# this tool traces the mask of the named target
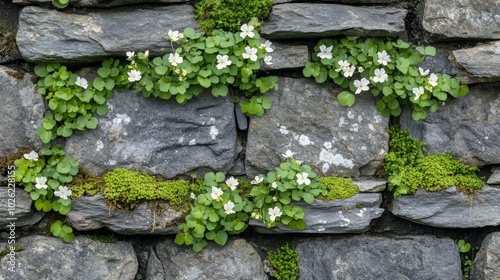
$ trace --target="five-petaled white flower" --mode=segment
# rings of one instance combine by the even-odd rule
[[[238,180],[231,176],[230,178],[226,180],[226,184],[233,192],[239,184]]]
[[[221,69],[225,68],[230,65],[232,64],[232,63],[231,59],[230,61],[228,55],[217,55],[217,69]]]
[[[23,155],[25,159],[32,161],[37,161],[39,157],[37,153],[35,151],[31,151],[29,154],[25,154]]]
[[[271,62],[272,58],[271,56],[265,56],[264,61],[265,64],[268,65],[274,64]]]
[[[419,67],[419,71],[420,75],[425,77],[426,76],[429,74],[429,69],[428,69],[424,71],[425,70],[421,67]]]
[[[385,82],[388,78],[388,76],[383,68],[379,68],[381,69],[375,69],[374,73],[375,75],[375,77],[373,77],[373,81],[376,82],[381,83]]]
[[[360,91],[368,91],[369,89],[368,84],[369,86],[369,81],[365,78],[360,79],[362,80],[356,80],[354,81],[354,85],[356,89],[355,94],[358,94],[362,92]]]
[[[271,185],[272,188],[275,189],[277,188],[277,182],[273,182]]]
[[[428,79],[428,82],[431,86],[436,87],[438,83],[437,84],[438,79],[437,75],[433,73],[432,73]]]
[[[262,182],[263,181],[263,177],[257,176],[255,176],[255,179],[251,181],[251,184],[258,184]]]
[[[333,46],[327,47],[325,45],[321,45],[320,48],[320,53],[317,54],[317,56],[323,59],[331,59],[332,57],[332,52]]]
[[[129,82],[131,82],[140,81],[142,77],[142,73],[140,71],[136,70],[132,70],[127,73]]]
[[[168,36],[171,41],[175,42],[179,40],[180,36],[179,31],[175,31],[169,30],[168,32]]]
[[[133,59],[134,55],[135,57],[135,52],[133,51],[128,51],[130,52],[126,52],[127,58],[129,60]]]
[[[381,52],[379,52],[377,53],[378,57],[378,63],[383,64],[385,66],[389,63],[387,62],[391,62],[390,56],[389,56],[385,50]]]
[[[297,183],[300,185],[305,184],[305,185],[309,185],[311,182],[309,178],[308,177],[308,173],[304,172],[296,174],[297,179]]]
[[[286,158],[291,159],[293,158],[294,153],[289,150],[288,150],[285,152],[286,153],[281,155]]]
[[[36,185],[34,186],[38,189],[47,189],[48,185],[47,187],[46,181],[47,183],[47,178],[45,177],[37,177],[35,178],[36,182]]]
[[[173,54],[171,53],[169,56],[169,62],[174,66],[179,66],[177,65],[183,62],[183,58],[177,53]]]
[[[232,201],[228,201],[227,203],[223,205],[225,212],[227,215],[235,213],[235,211],[233,209],[235,205]]]
[[[338,61],[338,63],[340,67],[334,70],[337,72],[341,72],[340,71],[345,69],[346,68],[350,66],[350,63],[346,61],[342,60]]]
[[[242,54],[243,58],[252,60],[253,61],[257,61],[257,52],[258,50],[249,46],[248,46],[246,47],[245,48],[245,53]]]
[[[268,209],[268,213],[270,217],[270,219],[273,223],[276,219],[276,218],[281,216],[282,214],[281,210],[276,206],[274,208],[270,208]]]
[[[212,189],[211,195],[212,199],[217,200],[218,200],[223,193],[223,192],[220,188],[213,186]]]
[[[273,52],[273,49],[271,47],[272,43],[268,40],[267,40],[263,43],[261,43],[260,47],[261,49],[265,49],[267,53],[268,52]]]
[[[70,190],[65,186],[59,186],[59,190],[54,192],[54,195],[59,197],[63,199],[68,199],[68,197],[72,195],[72,191]]]
[[[353,65],[354,66],[344,68],[343,70],[343,74],[346,78],[348,77],[352,77],[355,71],[355,66]]]
[[[78,86],[82,87],[83,89],[87,89],[88,85],[88,83],[86,79],[85,78],[77,77],[75,85],[76,84]]]
[[[413,88],[413,90],[412,90],[415,95],[414,100],[414,101],[418,100],[421,96],[422,95],[424,94],[424,88],[421,86],[417,88]]]
[[[243,24],[240,29],[242,32],[240,34],[241,37],[244,38],[247,36],[250,38],[253,38],[254,36],[254,31],[253,33],[254,28],[253,26],[245,24]]]

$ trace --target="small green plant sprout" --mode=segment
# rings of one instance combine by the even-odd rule
[[[58,220],[51,224],[50,231],[54,236],[62,238],[65,242],[70,242],[74,240],[74,235],[73,230],[70,226],[64,225],[62,221]]]
[[[164,99],[174,98],[179,103],[183,104],[194,97],[199,95],[204,89],[210,89],[212,96],[225,96],[230,92],[229,87],[234,86],[245,93],[246,101],[241,102],[242,112],[248,115],[261,115],[272,106],[272,99],[260,95],[272,89],[277,89],[277,77],[260,77],[258,72],[262,63],[270,64],[271,58],[268,53],[272,51],[269,41],[261,43],[259,34],[255,31],[253,25],[243,24],[240,33],[235,34],[216,29],[209,35],[198,32],[191,28],[187,28],[182,32],[169,30],[167,38],[170,42],[173,52],[151,59],[148,51],[136,53],[128,52],[128,80],[133,86],[136,92],[141,92],[146,97],[152,96]],[[239,96],[235,94],[230,97],[233,102],[239,102]]]
[[[462,239],[461,239],[456,242],[459,249],[460,253],[468,253],[471,249],[471,244]]]
[[[299,274],[299,266],[298,268],[299,258],[298,253],[295,249],[291,248],[290,244],[286,242],[286,244],[280,247],[274,252],[268,252],[267,259],[271,265],[271,276],[278,280],[293,280],[298,278]]]
[[[461,258],[462,266],[462,270],[464,275],[464,279],[468,279],[469,278],[469,274],[472,268],[472,264],[474,260],[475,256],[475,250],[478,250],[478,248],[472,248],[470,243],[462,239],[458,240],[455,240],[456,243],[459,249]]]
[[[58,7],[56,8],[62,9],[66,8],[69,4],[69,0],[52,0],[52,2],[53,6]]]
[[[409,44],[399,39],[395,41],[389,39],[348,37],[339,40],[323,39],[317,45],[311,61],[306,64],[302,74],[307,77],[314,77],[317,83],[323,83],[330,80],[345,89],[338,96],[339,103],[343,106],[353,106],[357,95],[366,91],[370,92],[375,96],[381,96],[376,106],[383,116],[400,116],[402,105],[408,105],[412,110],[412,116],[414,120],[426,119],[427,111],[433,112],[437,110],[440,104],[444,105],[449,96],[457,98],[468,94],[468,86],[460,85],[459,78],[453,78],[447,74],[431,73],[427,70],[417,66],[427,56],[435,56],[436,48],[430,46],[411,48]]]
[[[241,197],[238,193],[237,187],[239,184],[238,180],[233,177],[226,179],[224,174],[220,172],[216,173],[210,172],[205,175],[204,180],[206,189],[195,197],[194,203],[191,207],[191,212],[185,217],[185,223],[180,224],[179,228],[182,232],[176,235],[175,239],[175,243],[179,245],[192,245],[193,250],[197,252],[201,251],[209,243],[206,241],[215,241],[218,245],[223,245],[227,242],[228,234],[237,234],[243,232],[247,227],[247,223],[254,204],[250,201]]]
[[[299,206],[295,206],[291,205],[292,201],[303,201],[309,204],[313,203],[316,196],[323,195],[327,195],[327,191],[320,181],[316,174],[312,171],[310,166],[301,164],[302,162],[293,158],[293,153],[289,150],[282,156],[286,159],[275,170],[268,173],[265,177],[261,175],[255,177],[251,183],[255,185],[250,192],[250,196],[254,203],[255,207],[251,217],[261,221],[269,227],[273,227],[280,222],[295,230],[305,229],[306,225],[304,218],[304,209]]]

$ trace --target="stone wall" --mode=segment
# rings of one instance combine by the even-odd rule
[[[275,0],[271,15],[262,24],[261,35],[274,43],[273,63],[264,70],[278,76],[279,89],[268,93],[274,104],[264,116],[247,118],[228,99],[205,94],[184,105],[152,98],[146,99],[132,92],[117,92],[109,102],[110,112],[100,117],[98,129],[75,133],[63,143],[68,155],[74,156],[81,166],[97,176],[118,167],[135,169],[169,178],[215,171],[249,178],[274,168],[286,150],[293,150],[296,158],[310,164],[320,176],[332,175],[353,177],[361,193],[344,201],[316,201],[306,212],[307,231],[295,232],[280,227],[269,229],[254,220],[244,234],[231,238],[224,248],[213,244],[200,253],[173,244],[173,238],[183,214],[164,205],[161,217],[154,217],[151,208],[144,204],[132,211],[109,209],[101,195],[76,199],[68,218],[78,237],[71,243],[65,243],[46,232],[53,216],[35,211],[29,196],[17,188],[15,242],[25,250],[15,253],[15,272],[8,270],[14,257],[7,255],[1,259],[1,279],[268,279],[269,264],[265,262],[265,252],[287,240],[296,244],[300,259],[300,279],[462,279],[461,259],[453,239],[465,239],[480,248],[469,279],[500,279],[500,271],[500,89],[500,3],[496,0],[440,0],[404,1],[400,0],[310,1]],[[36,80],[27,63],[57,62],[70,65],[78,73],[94,72],[95,63],[107,57],[125,57],[125,52],[150,50],[152,56],[170,48],[164,37],[169,29],[178,30],[196,26],[191,2],[181,0],[122,0],[106,1],[74,0],[68,9],[58,10],[47,0],[15,0],[0,2],[0,94],[4,102],[0,109],[0,158],[23,149],[39,150],[43,146],[35,132],[47,110],[43,98],[36,91]],[[302,69],[311,56],[310,49],[319,39],[339,35],[399,37],[416,44],[431,44],[437,47],[438,55],[425,60],[421,66],[431,71],[456,75],[471,88],[467,96],[449,101],[424,121],[415,122],[407,110],[398,118],[384,118],[375,108],[377,98],[369,94],[359,96],[354,107],[340,107],[335,96],[342,89],[332,83],[319,84],[302,76]],[[376,177],[388,148],[388,125],[395,123],[410,128],[413,136],[427,143],[425,153],[449,153],[462,162],[480,166],[488,185],[473,195],[465,195],[453,187],[437,194],[422,191],[395,200],[385,189],[386,181]],[[9,226],[7,179],[0,176],[1,249],[9,246],[13,231]],[[101,243],[86,237],[97,232],[115,235],[117,243]]]

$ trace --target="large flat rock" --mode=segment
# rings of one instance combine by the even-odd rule
[[[500,164],[500,147],[498,140],[500,136],[500,97],[498,93],[500,89],[500,83],[486,83],[469,87],[470,91],[467,96],[456,99],[452,98],[446,102],[445,106],[440,107],[438,111],[429,114],[425,120],[417,122],[413,121],[411,114],[408,110],[404,110],[400,120],[403,129],[410,129],[411,135],[421,141],[427,143],[423,150],[428,154],[448,153],[465,164],[474,165]]]
[[[323,38],[338,35],[379,36],[387,36],[392,37],[400,35],[405,32],[405,25],[404,21],[407,11],[403,9],[385,8],[374,8],[358,7],[345,5],[317,3],[313,4],[309,3],[286,3],[288,4],[275,5],[268,19],[262,24],[261,33],[264,37],[271,39]]]
[[[456,190],[455,186],[439,192],[427,192],[421,189],[412,195],[404,195],[399,198],[395,198],[390,204],[388,208],[394,215],[421,224],[443,228],[478,228],[488,226],[495,226],[500,225],[500,206],[497,201],[500,201],[500,188],[492,187],[485,185],[482,190],[477,190],[473,194],[467,195]]]
[[[312,79],[279,78],[279,91],[274,91],[266,95],[274,100],[273,105],[262,117],[251,117],[249,129],[246,156],[247,175],[253,176],[274,169],[282,161],[285,150],[290,150],[295,153],[294,158],[303,161],[311,166],[315,172],[322,176],[336,175],[345,176],[373,175],[382,164],[383,158],[388,149],[388,119],[381,116],[375,107],[376,99],[370,94],[362,94],[357,96],[356,103],[353,107],[343,107],[338,103],[336,95],[340,92],[340,88],[328,83],[324,84],[318,84]]]
[[[433,35],[446,40],[455,39],[500,39],[500,4],[498,0],[462,0],[458,1],[438,0],[425,0],[422,22],[423,28]]]
[[[97,129],[76,133],[66,140],[66,155],[74,156],[80,165],[96,175],[101,175],[110,170],[120,167],[143,171],[153,174],[160,174],[167,178],[172,178],[178,175],[197,173],[201,179],[208,170],[225,171],[230,169],[237,155],[236,146],[236,127],[234,113],[234,105],[226,98],[217,98],[205,93],[191,100],[184,105],[179,104],[174,100],[163,100],[155,98],[145,98],[132,92],[116,92],[115,97],[108,101],[110,109],[107,115],[98,118],[99,122]]]
[[[435,279],[462,280],[461,264],[458,248],[452,239],[440,239],[430,236],[403,236],[391,238],[382,237],[356,236],[356,237],[337,239],[332,238],[307,240],[296,247],[299,255],[299,279],[307,280],[312,279],[328,279],[333,280],[356,279],[403,279],[412,280]]]
[[[500,41],[495,41],[483,44],[482,44],[472,48],[460,49],[452,52],[454,60],[459,68],[459,74],[461,82],[466,84],[481,82],[489,82],[500,81]],[[499,20],[500,22],[500,15]]]
[[[167,4],[189,2],[186,0],[73,0],[69,2],[71,6],[84,7],[109,7],[122,6],[136,4],[145,4],[154,3]],[[50,0],[13,0],[13,4],[14,3],[22,5],[45,4],[53,2]]]
[[[191,5],[174,5],[165,7],[158,7],[151,9],[108,10],[83,14],[73,14],[32,6],[25,7],[21,12],[17,37],[17,44],[24,59],[33,62],[83,63],[102,60],[106,56],[125,56],[126,51],[141,51],[150,50],[151,55],[158,54],[163,47],[167,53],[171,50],[170,44],[165,38],[169,29],[182,31],[187,27],[197,26]]]
[[[470,275],[470,280],[495,280],[500,279],[500,232],[494,232],[485,237],[482,243],[481,247],[474,260]]]

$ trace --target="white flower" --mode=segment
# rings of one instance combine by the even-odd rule
[[[230,65],[232,64],[232,63],[231,59],[230,61],[228,55],[217,55],[217,69],[221,69],[225,68]]]
[[[390,57],[385,50],[381,52],[379,52],[377,53],[378,57],[378,63],[383,64],[385,67],[389,61],[390,63],[391,61]]]
[[[288,150],[285,152],[286,153],[281,155],[286,158],[291,159],[293,158],[294,153],[289,150]]]
[[[337,72],[338,72],[345,69],[346,68],[350,66],[350,63],[346,61],[342,60],[341,60],[337,62],[339,63],[338,64],[341,66],[337,69],[334,70]]]
[[[388,76],[383,68],[379,68],[381,69],[375,69],[375,73],[374,71],[375,77],[373,77],[373,81],[376,82],[382,83],[386,81],[388,78]]]
[[[346,78],[348,77],[352,77],[354,73],[355,69],[355,66],[350,66],[352,67],[347,67],[343,69],[343,74]]]
[[[196,196],[192,191],[190,194],[190,198],[193,199],[197,198],[196,197]]]
[[[320,53],[317,54],[318,57],[326,59],[331,59],[332,57],[332,52],[333,46],[328,47],[328,49],[325,45],[321,45],[320,48]]]
[[[275,196],[273,196],[272,199],[275,203],[276,202],[278,201],[278,198]]]
[[[282,213],[278,207],[276,205],[274,208],[270,208],[268,209],[268,213],[270,217],[270,219],[273,223],[274,222],[276,218],[281,216],[282,214]]]
[[[129,82],[131,82],[140,81],[142,77],[142,73],[140,71],[136,70],[132,70],[127,73]]]
[[[255,37],[254,36],[254,31],[253,33],[254,27],[250,25],[250,26],[246,24],[243,24],[240,29],[242,32],[240,34],[241,37],[244,38],[247,36],[251,38]]]
[[[24,158],[31,161],[37,161],[39,157],[37,153],[34,151],[32,151],[28,154],[24,154]]]
[[[211,195],[212,199],[217,200],[218,200],[223,193],[223,192],[220,188],[213,186],[212,189]]]
[[[126,52],[127,58],[128,59],[130,60],[133,59],[133,58],[135,54],[135,52],[133,51],[129,52]]]
[[[265,64],[268,65],[274,64],[271,62],[272,58],[271,56],[265,56],[264,61]]]
[[[272,188],[275,189],[277,188],[277,182],[273,182],[271,185]]]
[[[173,66],[177,66],[179,64],[183,62],[183,59],[178,53],[172,54],[172,52],[169,56],[169,61]]]
[[[251,184],[258,184],[262,182],[263,181],[263,177],[255,176],[255,179],[251,181]]]
[[[239,184],[238,180],[231,176],[227,181],[226,179],[226,184],[233,192]]]
[[[368,84],[369,86],[369,81],[365,78],[360,79],[362,80],[356,80],[354,81],[354,85],[356,88],[355,94],[358,94],[362,92],[360,91],[365,91],[369,90]]]
[[[261,49],[265,49],[267,53],[268,52],[273,52],[273,49],[271,47],[272,43],[268,40],[267,40],[263,43],[261,43],[260,47]]]
[[[85,78],[77,77],[75,85],[76,84],[78,86],[83,87],[81,88],[87,89],[88,85],[88,83],[86,79]]]
[[[66,187],[67,186],[59,186],[59,190],[54,192],[54,195],[59,197],[63,199],[68,199],[69,195],[70,197],[72,193],[73,192]]]
[[[424,93],[424,89],[421,85],[419,88],[413,88],[413,90],[412,90],[415,95],[414,100],[415,101],[419,99],[421,95],[425,94]]]
[[[301,165],[303,161],[297,160],[295,160],[295,163],[300,166]]]
[[[419,72],[421,76],[427,76],[429,74],[429,70],[428,69],[424,71],[423,68],[419,67]]]
[[[428,83],[434,87],[438,86],[437,85],[438,78],[436,74],[432,73],[428,79]]]
[[[168,36],[171,41],[175,42],[179,40],[180,36],[179,31],[175,31],[169,30],[168,32]]]
[[[363,73],[365,69],[362,67],[358,67],[358,72],[362,73],[362,71]]]
[[[252,48],[249,46],[248,46],[244,48],[246,52],[242,54],[243,58],[252,60],[253,61],[257,61],[257,55],[256,55],[258,50],[256,48]]]
[[[297,179],[297,183],[300,185],[305,184],[305,185],[309,185],[311,182],[309,178],[308,180],[308,173],[304,172],[301,173],[297,174],[296,175]]]
[[[225,212],[227,215],[235,213],[235,211],[233,209],[235,205],[232,201],[228,201],[227,203],[223,205]]]
[[[149,50],[146,50],[144,53],[144,57],[147,58],[149,57]]]
[[[36,185],[34,186],[38,189],[47,189],[48,185],[47,187],[46,181],[47,183],[47,178],[45,177],[37,177],[35,178],[36,182]]]

